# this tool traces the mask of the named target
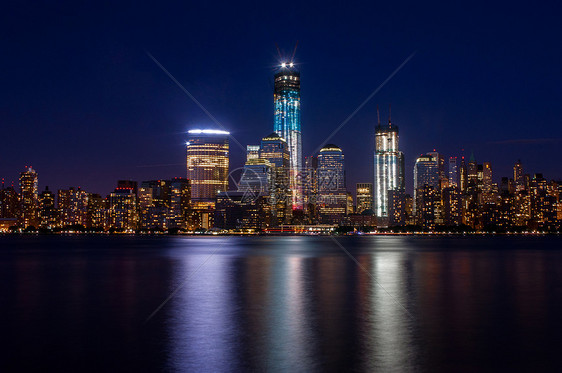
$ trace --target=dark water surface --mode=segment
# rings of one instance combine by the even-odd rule
[[[210,237],[0,236],[0,371],[155,371],[430,371],[560,371],[562,362],[562,237],[479,237],[475,238],[357,237],[337,238],[358,262],[358,266],[330,237]],[[175,291],[174,295],[148,322],[144,321]]]

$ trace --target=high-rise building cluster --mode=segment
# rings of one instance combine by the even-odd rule
[[[491,163],[478,164],[472,154],[467,163],[464,157],[445,157],[434,150],[418,157],[413,166],[413,195],[406,194],[404,153],[399,149],[399,128],[389,117],[387,123],[381,124],[378,107],[374,136],[373,174],[369,179],[355,185],[355,200],[346,181],[345,152],[336,144],[326,144],[317,153],[303,158],[301,121],[300,74],[293,62],[282,64],[274,76],[273,103],[273,132],[246,147],[246,161],[237,174],[229,165],[230,133],[219,129],[189,129],[186,145],[186,177],[142,181],[120,180],[112,193],[105,197],[73,187],[52,192],[47,187],[39,193],[38,173],[30,166],[20,174],[19,188],[2,184],[0,192],[0,231],[28,229],[109,231],[126,232],[139,231],[202,230],[301,231],[305,227],[314,232],[343,225],[357,229],[390,229],[436,231],[462,230],[497,231],[559,230],[562,220],[561,182],[547,180],[540,174],[525,174],[520,160],[514,165],[513,178],[502,177],[500,183],[494,182]]]
[[[168,180],[159,180],[143,181],[139,189],[137,181],[119,180],[114,191],[104,198],[98,194],[86,192],[79,187],[58,190],[56,194],[47,187],[38,194],[38,173],[29,166],[20,176],[19,190],[13,186],[6,187],[3,182],[0,192],[0,231],[32,229],[40,229],[54,231],[113,231],[122,232],[145,231],[167,231],[171,229],[192,230],[193,214],[191,199],[191,186],[188,179],[179,177]]]
[[[532,175],[524,174],[522,164],[519,160],[514,166],[513,178],[502,177],[500,183],[494,182],[491,163],[485,162],[478,164],[472,154],[468,162],[464,158],[450,157],[448,163],[448,171],[445,170],[445,161],[443,156],[434,151],[420,156],[416,159],[414,171],[414,192],[412,213],[402,224],[416,225],[425,230],[448,229],[459,227],[480,231],[520,231],[524,230],[559,231],[562,221],[562,182],[553,180],[548,181],[539,173]]]

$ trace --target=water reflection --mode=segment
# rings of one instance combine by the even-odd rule
[[[0,309],[5,345],[0,362],[0,371],[30,370],[38,360],[43,370],[92,370],[255,371],[390,371],[556,370],[561,362],[562,304],[562,256],[557,238],[471,238],[354,237],[338,239],[362,266],[357,266],[330,238],[306,237],[244,238],[240,237],[172,238],[35,237],[24,248],[15,237],[3,240],[0,252]],[[176,287],[189,278],[183,287],[146,325],[144,321]]]

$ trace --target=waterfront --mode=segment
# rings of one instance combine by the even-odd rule
[[[418,237],[410,236],[316,237],[294,236],[270,237],[15,236],[0,236],[0,293],[3,346],[0,367],[1,371],[41,370],[106,371],[110,370],[245,371],[392,371],[557,370],[561,360],[562,263],[561,238],[554,236]],[[147,321],[148,317],[179,287],[173,297]],[[336,239],[357,260],[357,264],[332,239]]]

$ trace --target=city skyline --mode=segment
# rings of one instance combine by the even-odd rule
[[[225,14],[240,11],[240,6],[227,5],[224,13],[217,14],[209,5],[198,4],[159,11],[140,7],[115,6],[111,14],[90,6],[39,5],[33,11],[22,5],[14,7],[4,26],[19,31],[4,41],[6,58],[1,61],[3,74],[2,97],[3,128],[8,135],[1,138],[0,174],[9,182],[16,181],[22,165],[32,165],[43,175],[41,183],[55,189],[74,185],[105,194],[114,189],[112,180],[166,178],[183,174],[184,133],[191,128],[207,127],[213,122],[145,55],[148,50],[243,144],[251,144],[271,131],[262,131],[271,127],[273,76],[279,62],[275,45],[290,52],[298,39],[299,46],[295,60],[302,76],[303,155],[307,156],[323,144],[313,134],[330,133],[413,51],[416,56],[331,140],[346,152],[346,160],[355,165],[372,156],[373,144],[356,145],[358,133],[367,133],[376,121],[376,104],[393,106],[393,119],[402,131],[400,142],[405,153],[406,169],[412,169],[416,157],[434,148],[445,155],[469,156],[473,150],[478,159],[494,162],[495,175],[508,175],[513,161],[521,158],[527,168],[553,179],[562,173],[557,157],[562,131],[558,124],[562,116],[559,69],[561,56],[554,30],[557,20],[545,4],[529,9],[514,5],[508,12],[496,5],[481,8],[447,4],[438,8],[414,3],[404,7],[396,4],[373,4],[338,11],[337,23],[331,16],[335,6],[319,9],[308,4],[290,12],[290,17],[277,18],[273,5],[261,4],[255,8],[262,18],[243,11],[235,21]],[[371,165],[347,168],[350,186],[360,181]],[[246,154],[233,146],[231,164],[241,165]],[[406,184],[411,194],[413,176],[406,172]],[[48,15],[68,15],[50,23]],[[237,33],[223,33],[224,28],[237,28]]]

